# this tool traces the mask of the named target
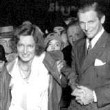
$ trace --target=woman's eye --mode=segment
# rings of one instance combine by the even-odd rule
[[[59,46],[61,45],[57,44],[54,46],[61,47]]]

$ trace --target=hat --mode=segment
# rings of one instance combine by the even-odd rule
[[[44,43],[45,41],[45,46],[47,46],[47,45],[50,41],[55,39],[55,40],[59,41],[60,45],[61,44],[63,43],[61,38],[58,33],[54,32],[49,34],[48,33],[47,38],[46,36]]]
[[[0,60],[7,62],[5,61],[7,61],[5,55],[5,51],[3,46],[1,44],[0,47]]]
[[[13,26],[6,26],[4,27],[0,27],[0,36],[3,38],[8,38],[12,37],[14,29],[13,30]]]

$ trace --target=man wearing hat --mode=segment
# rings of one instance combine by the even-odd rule
[[[6,66],[6,64],[7,60],[6,60],[4,47],[1,45],[0,46],[0,110],[8,110],[9,105],[10,101],[10,99],[9,92],[10,94],[9,90],[9,86],[10,78],[11,78],[7,71]]]

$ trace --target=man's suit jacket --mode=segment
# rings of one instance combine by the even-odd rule
[[[95,91],[97,98],[97,103],[93,103],[86,106],[82,106],[79,104],[74,102],[73,104],[76,105],[72,108],[78,108],[75,110],[110,110],[110,35],[106,32],[105,31],[101,37],[100,37],[98,41],[95,45],[89,52],[87,55],[86,43],[86,39],[80,40],[76,43],[75,47],[72,52],[73,61],[72,66],[75,73],[76,74],[78,75],[77,79],[77,83],[80,85],[82,85],[87,87]],[[72,77],[70,77],[70,80],[72,80]],[[73,78],[74,80],[74,77]]]

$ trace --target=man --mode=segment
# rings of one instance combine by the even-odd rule
[[[9,89],[10,91],[9,86],[9,85],[11,77],[8,73],[7,69],[6,68],[6,64],[7,60],[5,56],[5,50],[3,46],[1,44],[0,47],[0,110],[9,110],[10,100],[10,94]]]
[[[72,82],[72,78],[75,79],[73,78],[75,77],[70,77],[70,81],[72,88],[74,88],[72,95],[75,96],[75,100],[73,100],[68,110],[110,110],[110,36],[104,29],[103,24],[105,21],[105,16],[102,10],[101,12],[101,8],[102,9],[97,2],[93,2],[95,3],[91,3],[83,5],[79,8],[78,13],[78,17],[80,26],[83,31],[86,35],[87,37],[86,39],[82,39],[77,42],[75,47],[73,50],[73,60],[72,67],[74,71],[74,72],[77,76],[77,80],[75,86]],[[88,43],[91,42],[90,44]]]
[[[77,19],[76,20],[72,20],[68,25],[67,30],[67,35],[69,43],[73,46],[74,46],[74,42],[78,40],[79,39],[84,38],[85,35],[79,25],[79,23]]]

